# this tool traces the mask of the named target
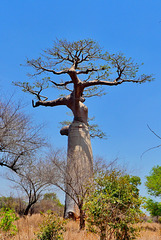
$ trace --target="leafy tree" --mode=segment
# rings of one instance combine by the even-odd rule
[[[161,197],[161,166],[157,165],[158,166],[154,166],[151,171],[149,176],[146,176],[147,181],[146,179],[145,186],[147,187],[148,191],[149,194],[156,197]]]
[[[148,191],[149,194],[156,197],[161,197],[161,166],[157,165],[158,166],[154,166],[150,172],[149,176],[146,176],[147,181],[146,179],[145,186],[147,187]],[[161,203],[151,200],[153,199],[148,199],[145,205],[145,208],[150,212],[151,216],[156,216],[158,220],[159,215],[160,217],[161,215]]]
[[[142,83],[153,80],[152,79],[151,75],[144,75],[138,76],[139,65],[135,63],[131,58],[126,58],[122,53],[112,54],[103,51],[101,47],[94,41],[90,39],[87,39],[71,42],[65,40],[58,40],[54,41],[52,48],[45,50],[38,59],[27,60],[27,65],[34,70],[28,75],[36,79],[33,83],[25,82],[17,82],[16,85],[21,87],[24,92],[28,92],[35,96],[37,100],[32,102],[34,108],[39,106],[52,107],[64,105],[71,110],[74,116],[73,122],[70,126],[66,126],[61,129],[60,134],[68,136],[68,149],[67,166],[68,176],[72,174],[73,165],[78,167],[83,166],[84,184],[93,175],[93,161],[91,144],[87,120],[88,120],[88,109],[84,102],[87,97],[100,96],[105,93],[102,86],[117,86],[126,83]],[[50,87],[65,90],[65,95],[63,94],[59,97],[53,100],[48,100],[48,97],[44,93]],[[71,212],[75,213],[76,205],[70,194],[66,194],[66,211],[65,216],[68,217],[68,213]],[[49,76],[57,76],[57,81]],[[67,185],[66,191],[71,192]],[[78,180],[73,178],[73,182],[77,182]],[[75,188],[79,187],[75,183]],[[81,174],[82,170],[80,169],[79,173]],[[78,155],[82,157],[77,158]]]
[[[11,209],[15,211],[17,214],[22,215],[24,212],[25,207],[26,209],[26,204],[24,200],[21,198],[16,198],[11,196],[9,197],[2,196],[1,198],[0,196],[0,209],[3,208],[7,209]]]
[[[45,193],[43,197],[43,200],[50,200],[54,201],[59,202],[59,198],[58,200],[56,193]]]
[[[140,183],[140,178],[138,177],[126,175],[122,175],[120,171],[114,170],[108,173],[103,173],[98,176],[94,180],[94,185],[92,185],[87,198],[84,207],[86,211],[87,219],[91,230],[94,226],[98,227],[95,230],[99,229],[100,238],[101,240],[110,239],[118,239],[122,240],[133,239],[136,234],[136,228],[133,224],[138,221],[141,214],[140,208],[142,201],[139,195],[139,191],[138,186]]]
[[[55,213],[59,215],[59,216],[63,216],[64,206],[60,201],[55,193],[51,192],[53,193],[45,193],[42,199],[40,200],[35,204],[33,210],[32,208],[32,212],[36,213],[40,213],[40,212],[44,213],[48,211],[49,210],[50,210]]]
[[[152,217],[157,217],[157,221],[160,215],[161,217],[161,202],[157,202],[151,199],[147,199],[145,206],[146,210],[149,211],[149,212]]]
[[[43,200],[50,200],[54,202],[58,205],[61,206],[63,206],[57,196],[56,193],[45,193],[43,197]]]
[[[1,198],[0,196],[0,208],[3,208],[14,209],[15,205],[15,201],[17,201],[12,197],[11,196],[9,197],[2,196]]]

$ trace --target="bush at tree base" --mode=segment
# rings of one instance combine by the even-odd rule
[[[4,232],[5,232],[7,236],[11,236],[15,235],[17,231],[17,227],[13,224],[15,220],[18,220],[18,218],[15,213],[14,210],[6,208],[1,208],[0,213],[0,229]]]
[[[42,214],[44,218],[43,222],[40,226],[40,231],[36,234],[37,238],[35,239],[42,240],[63,240],[63,232],[67,231],[65,229],[65,227],[66,221],[54,214],[50,211],[48,211],[47,214]]]
[[[94,183],[89,192],[84,208],[86,210],[87,220],[89,224],[89,228],[93,230],[93,229],[100,234],[100,240],[113,238],[119,240],[124,240],[135,239],[137,232],[137,228],[133,224],[138,222],[142,213],[140,209],[143,200],[139,196],[139,191],[137,187],[140,183],[140,178],[138,177],[128,175],[124,175],[119,171],[114,170],[108,173],[103,173],[98,176],[94,179]],[[99,231],[96,230],[99,229]]]

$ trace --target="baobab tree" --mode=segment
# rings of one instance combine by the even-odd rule
[[[152,80],[151,75],[145,75],[137,76],[139,65],[133,62],[132,58],[126,58],[122,53],[116,54],[109,54],[108,52],[104,52],[96,42],[90,39],[71,42],[64,40],[57,40],[53,42],[52,48],[43,51],[39,58],[35,59],[27,60],[27,66],[30,66],[35,71],[28,75],[36,79],[33,83],[25,82],[17,82],[16,85],[22,87],[23,91],[31,93],[37,98],[36,102],[32,101],[32,104],[34,108],[39,106],[52,107],[63,105],[70,109],[74,116],[72,124],[69,126],[64,126],[60,131],[61,135],[68,135],[67,171],[72,175],[73,166],[78,168],[83,167],[84,183],[92,176],[93,170],[93,161],[91,144],[88,126],[88,109],[84,102],[87,97],[100,96],[103,94],[103,86],[117,86],[124,83],[141,83]],[[43,91],[47,92],[47,88],[54,87],[61,90],[65,90],[65,95],[64,95],[53,100],[48,100],[48,97],[44,95]],[[66,194],[65,210],[66,208],[65,216],[68,217],[68,213],[76,213],[76,204],[70,196],[71,194]],[[57,80],[54,79],[50,76],[57,76]],[[64,79],[60,79],[59,76],[64,77]],[[67,185],[67,192],[70,191]],[[67,91],[70,94],[66,94]]]

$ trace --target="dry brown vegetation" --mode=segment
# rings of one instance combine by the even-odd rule
[[[140,223],[139,226],[141,230],[140,232],[140,236],[136,239],[141,240],[157,240],[161,239],[161,224],[155,223]]]
[[[18,229],[18,233],[14,236],[13,237],[9,236],[8,237],[3,234],[5,233],[0,232],[0,240],[32,240],[35,238],[35,234],[39,229],[39,224],[41,224],[43,220],[42,216],[39,214],[33,214],[35,215],[20,218],[20,219],[16,221],[16,225]],[[64,234],[64,240],[99,240],[99,236],[88,232],[84,230],[85,231],[80,231],[79,228],[79,222],[75,222],[71,220],[67,223],[66,227],[66,231]],[[139,226],[141,230],[140,235],[137,239],[138,240],[157,240],[161,239],[161,225],[156,223],[140,223]]]

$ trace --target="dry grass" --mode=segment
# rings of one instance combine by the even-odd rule
[[[34,232],[37,232],[39,229],[39,225],[43,220],[41,215],[40,214],[36,214],[34,215],[19,219],[16,223],[18,229],[18,233],[13,237],[6,237],[4,234],[0,233],[0,240],[33,240],[35,237]],[[64,240],[99,240],[99,236],[93,234],[86,231],[80,231],[79,228],[79,222],[69,221],[67,224],[66,228],[67,230],[64,234]],[[139,224],[139,226],[141,230],[140,235],[141,236],[136,239],[139,240],[161,240],[161,225],[156,223],[141,223],[143,224]]]
[[[161,225],[156,223],[141,223],[140,225],[139,223],[140,230],[141,228],[140,237],[136,238],[139,240],[157,240],[161,239]]]
[[[67,230],[64,234],[64,240],[99,240],[99,237],[98,236],[88,232],[84,230],[79,231],[79,222],[69,221],[66,228]]]
[[[16,227],[17,225],[18,232],[15,236],[11,238],[11,237],[4,239],[7,240],[11,239],[14,240],[30,240],[35,238],[35,234],[33,234],[39,230],[39,224],[41,224],[43,220],[41,215],[39,214],[33,214],[35,215],[23,217],[19,219],[19,220],[15,222]]]

